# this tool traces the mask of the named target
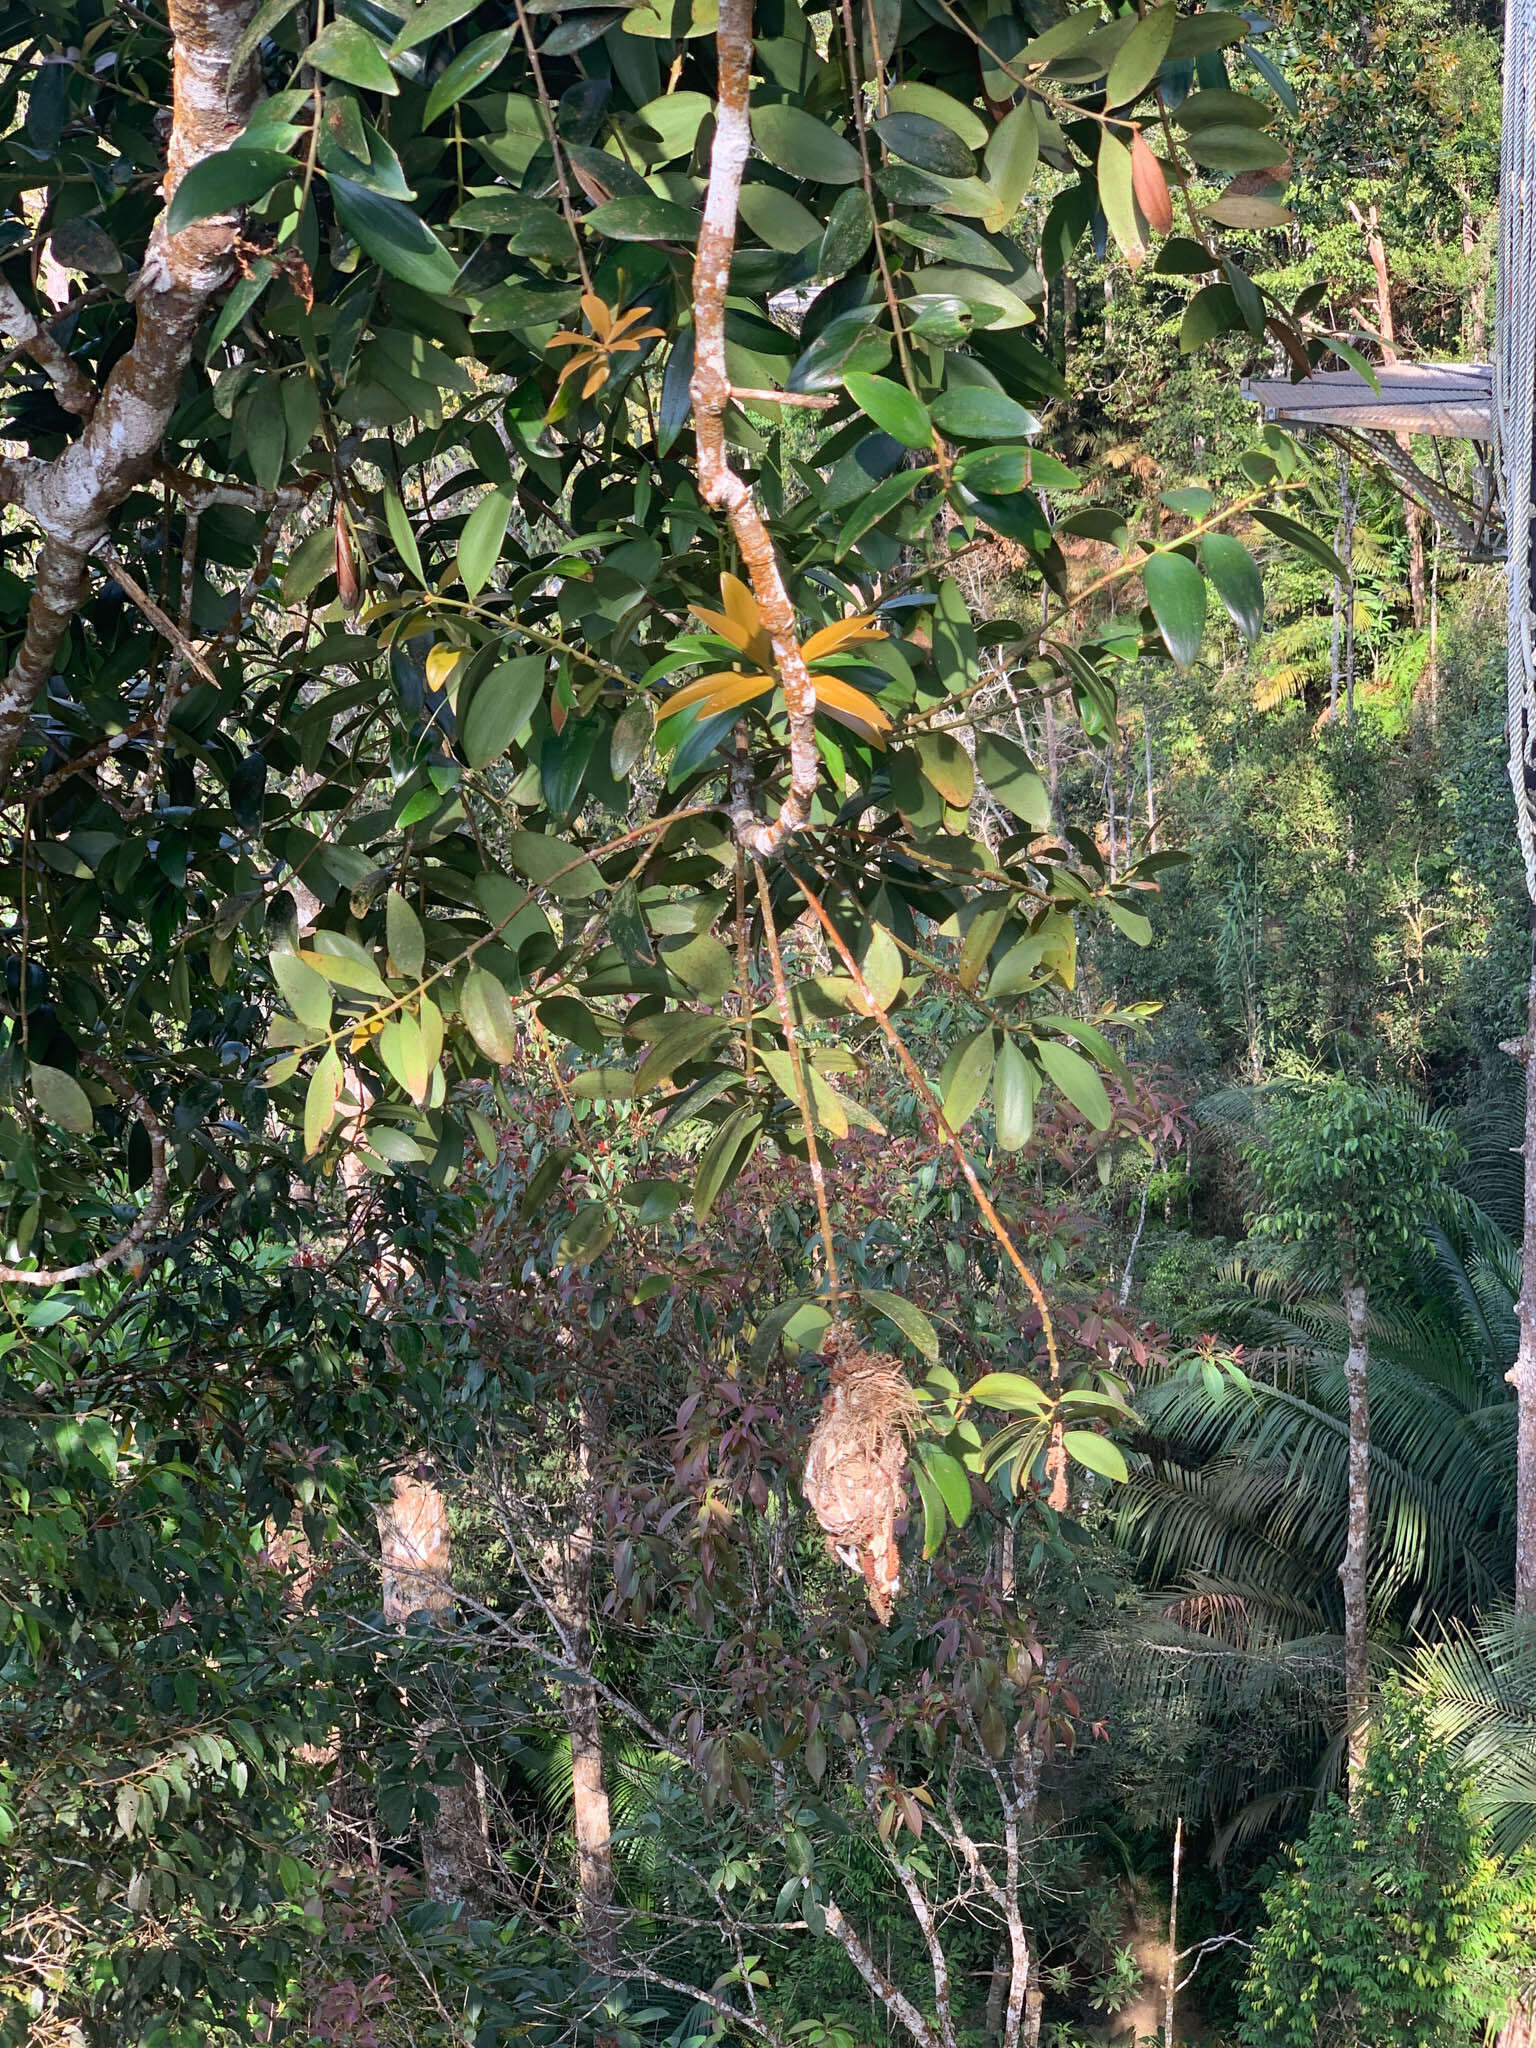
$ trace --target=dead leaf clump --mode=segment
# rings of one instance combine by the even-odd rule
[[[904,1482],[908,1437],[917,1413],[917,1399],[896,1359],[865,1351],[851,1327],[841,1323],[829,1330],[822,1352],[832,1360],[830,1379],[808,1450],[802,1488],[835,1557],[865,1579],[871,1606],[882,1624],[888,1624],[900,1586],[900,1566],[894,1526],[908,1504]]]

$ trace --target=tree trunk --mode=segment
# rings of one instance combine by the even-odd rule
[[[589,1957],[598,1966],[612,1963],[616,1955],[616,1893],[611,1840],[611,1819],[605,1779],[598,1694],[593,1682],[574,1677],[561,1682],[561,1707],[571,1745],[574,1825],[581,1924]],[[574,1672],[588,1672],[591,1667],[591,1591],[596,1509],[594,1475],[595,1453],[606,1429],[606,1408],[598,1394],[585,1392],[580,1403],[577,1466],[579,1490],[567,1534],[550,1555],[552,1589],[551,1608],[563,1638],[562,1649]]]
[[[1181,1814],[1177,1820],[1173,1847],[1168,1942],[1168,1958],[1165,1985],[1165,2001],[1163,2030],[1164,2048],[1173,2048],[1178,1982],[1178,1913],[1184,1837],[1183,1819]]]
[[[384,1618],[392,1628],[404,1630],[419,1616],[428,1616],[436,1626],[447,1626],[454,1612],[450,1539],[446,1504],[428,1464],[423,1459],[409,1471],[393,1474],[390,1499],[379,1503],[376,1512],[380,1537]],[[483,1892],[491,1868],[484,1812],[474,1768],[466,1757],[456,1782],[441,1781],[433,1785],[437,1813],[423,1825],[421,1839],[424,1879],[429,1896],[446,1904],[466,1904]],[[439,1721],[422,1727],[419,1738],[424,1746],[443,1724]]]
[[[1348,1737],[1348,1779],[1351,1804],[1359,1797],[1366,1748],[1369,1710],[1367,1647],[1367,1590],[1369,1555],[1369,1471],[1370,1431],[1368,1380],[1367,1293],[1357,1280],[1347,1280],[1342,1294],[1349,1335],[1345,1372],[1348,1395],[1348,1518],[1345,1554],[1340,1569],[1345,1611],[1345,1682]]]
[[[1536,904],[1532,904],[1533,956],[1528,998],[1527,1036],[1518,1048],[1523,1054],[1526,1088],[1523,1158],[1524,1176],[1522,1277],[1517,1306],[1519,1341],[1515,1363],[1505,1377],[1515,1390],[1518,1411],[1515,1604],[1517,1612],[1536,1615]]]

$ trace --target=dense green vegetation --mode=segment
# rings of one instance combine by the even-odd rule
[[[1501,22],[1474,0],[1187,7],[1182,0],[675,0],[174,0],[168,10],[48,0],[7,12],[0,58],[0,917],[0,1891],[0,2040],[52,2048],[250,2043],[629,2048],[1079,2048],[1106,2041],[1529,2048],[1536,2025],[1536,1594],[1521,1528],[1522,1128],[1531,923],[1506,765],[1502,575],[1456,528],[1486,503],[1485,449],[1297,436],[1257,419],[1243,376],[1487,356],[1496,303]]]

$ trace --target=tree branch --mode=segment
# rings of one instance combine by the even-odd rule
[[[150,470],[159,455],[204,311],[233,272],[237,214],[210,216],[171,236],[163,211],[152,231],[134,290],[138,318],[133,345],[112,369],[83,433],[53,461],[29,475],[22,500],[43,531],[25,634],[0,691],[0,788],[7,781],[39,696],[44,692],[71,620],[88,595],[88,558],[107,532],[111,515]],[[191,166],[227,144],[243,129],[261,93],[259,70],[249,56],[236,72],[233,60],[257,0],[170,0],[174,46],[174,100],[163,193],[167,206]]]
[[[815,691],[801,651],[795,612],[768,532],[746,483],[733,470],[727,450],[724,420],[733,393],[725,355],[725,308],[736,235],[740,189],[750,150],[750,69],[753,45],[751,0],[721,0],[717,33],[718,101],[707,191],[693,274],[695,364],[691,384],[700,487],[705,503],[726,511],[774,654],[788,711],[791,777],[776,821],[759,820],[743,790],[735,793],[729,811],[738,843],[757,859],[773,856],[788,836],[806,827],[819,773],[814,731]]]
[[[46,373],[63,410],[88,419],[96,404],[99,393],[93,381],[69,355],[45,325],[29,311],[12,288],[0,280],[0,332]]]

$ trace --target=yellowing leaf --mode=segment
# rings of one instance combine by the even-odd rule
[[[462,657],[462,650],[450,646],[439,644],[429,651],[426,662],[427,679],[433,690],[443,689]]]
[[[878,746],[884,746],[883,734],[891,730],[891,722],[873,698],[839,681],[817,674],[812,679],[818,706],[843,723],[850,726]]]
[[[774,689],[773,678],[760,674],[744,674],[734,671],[719,671],[698,679],[667,699],[662,708],[662,716],[668,718],[697,705],[705,705],[707,715],[734,708]]]
[[[853,615],[820,628],[809,636],[802,646],[803,658],[809,666],[845,645],[888,637],[883,629],[876,623],[875,614]]]

